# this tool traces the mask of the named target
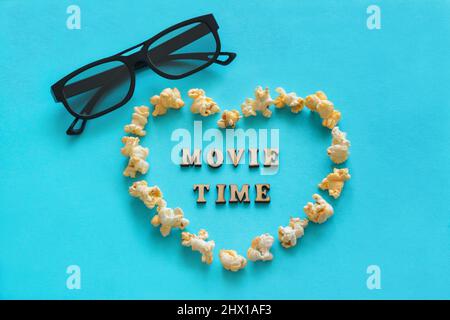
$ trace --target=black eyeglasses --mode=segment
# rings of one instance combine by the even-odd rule
[[[221,52],[221,46],[219,36],[217,31],[219,27],[212,13],[179,23],[161,32],[152,38],[110,57],[93,62],[69,74],[54,84],[50,89],[56,102],[62,102],[66,109],[76,118],[65,132],[69,135],[77,135],[83,133],[87,120],[97,118],[122,106],[129,101],[133,94],[135,87],[135,74],[136,70],[148,67],[161,76],[170,79],[178,79],[186,77],[203,69],[214,63],[226,66],[234,60],[237,54],[230,52]],[[142,46],[141,50],[128,55],[124,54]],[[83,122],[75,129],[79,120]],[[226,58],[221,60],[218,56]]]

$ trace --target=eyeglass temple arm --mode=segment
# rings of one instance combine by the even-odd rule
[[[214,56],[215,52],[200,52],[196,53],[191,53],[171,54],[159,59],[151,60],[157,63],[165,62],[173,60],[201,60],[206,61],[210,60],[212,56]],[[222,65],[227,65],[233,61],[237,54],[230,52],[220,52],[217,58],[212,62]],[[228,57],[224,60],[217,59],[222,56]]]

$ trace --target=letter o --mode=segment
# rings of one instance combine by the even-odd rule
[[[221,151],[217,149],[212,149],[208,151],[207,156],[207,162],[209,166],[213,168],[217,168],[221,166],[223,163],[223,159],[224,159],[222,151]]]

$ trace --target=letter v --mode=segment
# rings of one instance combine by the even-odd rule
[[[244,152],[244,149],[238,149],[238,151],[236,154],[236,149],[232,148],[234,149],[228,149],[227,151],[232,162],[235,167],[238,165],[241,159]]]

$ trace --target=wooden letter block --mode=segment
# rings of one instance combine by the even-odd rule
[[[270,189],[270,184],[257,184],[255,185],[256,189],[256,197],[255,202],[258,203],[269,203],[270,201],[270,196],[267,194]]]
[[[278,161],[279,153],[279,149],[264,148],[264,167],[274,167],[279,165],[279,159]]]
[[[205,194],[205,188],[207,192],[208,190],[209,192],[210,186],[209,184],[194,184],[193,188],[194,192],[197,190],[198,190],[198,194],[197,203],[206,203],[206,200],[204,196]]]
[[[224,184],[218,184],[217,186],[216,184],[217,191],[217,195],[216,204],[225,204],[226,202],[224,196],[226,185]]]
[[[249,167],[254,168],[259,167],[258,156],[258,149],[253,148],[249,148]]]
[[[223,163],[224,157],[222,151],[217,149],[212,149],[208,152],[207,157],[207,162],[209,166],[213,168],[217,168],[221,166]]]
[[[244,153],[244,149],[240,148],[242,149],[238,149],[238,152],[236,152],[236,149],[228,149],[227,151],[230,158],[235,168],[238,165]]]
[[[249,195],[249,186],[250,185],[246,184],[243,185],[241,190],[239,192],[238,187],[236,184],[230,184],[230,197],[229,201],[230,203],[234,203],[241,202],[248,203],[250,202]]]
[[[182,151],[182,160],[180,164],[183,168],[184,167],[195,165],[197,167],[201,166],[201,150],[199,149],[195,149],[191,157],[190,152],[191,151],[187,148],[183,148]]]

